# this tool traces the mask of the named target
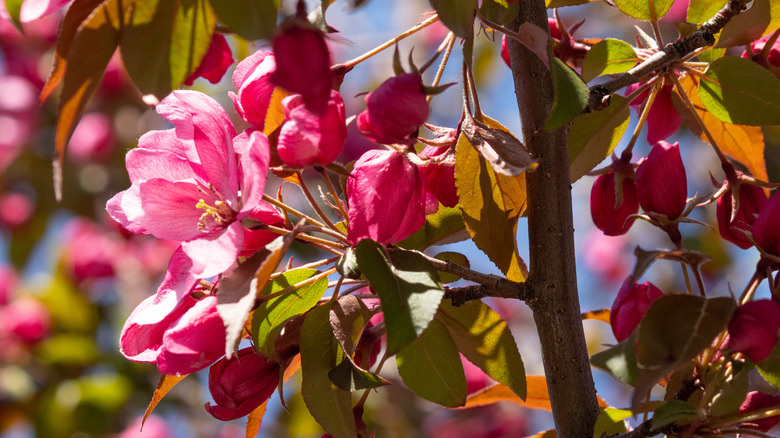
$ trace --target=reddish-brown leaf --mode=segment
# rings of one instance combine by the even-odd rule
[[[142,422],[142,426],[157,405],[162,399],[173,387],[188,375],[177,376],[164,374],[161,377],[156,388],[152,399],[144,414]]]

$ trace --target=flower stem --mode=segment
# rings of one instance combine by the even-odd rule
[[[305,196],[311,205],[323,221],[325,221],[330,228],[334,230],[338,231],[334,223],[326,216],[324,212],[320,207],[312,195],[306,184],[300,171],[296,173],[300,182],[300,187]]]
[[[653,89],[648,97],[632,136],[623,154],[624,155],[631,156],[633,148],[638,138],[639,134],[647,119],[653,103],[657,95],[660,90],[660,86],[658,84],[658,79],[657,77],[647,82],[646,86],[650,86],[653,85]]]
[[[323,179],[338,209],[346,224],[348,224],[348,214],[345,208],[343,203],[340,199],[333,183],[328,173],[324,170],[320,170]]]
[[[325,224],[305,214],[288,205],[281,202],[263,193],[263,200],[273,205],[286,211],[299,217],[305,218],[310,223],[321,227],[325,227]]]
[[[763,275],[756,271],[741,296],[739,302],[740,305],[747,303],[752,297],[759,285],[763,279]]]

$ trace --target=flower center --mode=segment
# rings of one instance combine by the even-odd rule
[[[207,232],[226,227],[236,220],[236,213],[225,201],[219,200],[216,201],[214,206],[207,204],[204,199],[200,199],[196,206],[199,209],[205,210],[198,221],[198,230],[201,231]]]

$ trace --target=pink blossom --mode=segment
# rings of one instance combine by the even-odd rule
[[[374,142],[382,144],[401,144],[412,145],[416,142],[417,132],[420,126],[428,118],[430,111],[423,88],[422,79],[419,74],[407,73],[388,79],[375,90],[366,94],[365,99],[368,108],[358,116],[357,123],[358,128],[363,135]]]
[[[113,141],[113,136],[111,122],[107,116],[102,113],[96,112],[84,115],[74,131],[69,143],[67,150],[68,157],[77,163],[84,163],[92,161],[97,161],[105,157],[111,152],[111,148]]]
[[[240,221],[250,214],[262,197],[270,154],[267,138],[258,130],[238,137],[224,110],[212,99],[201,93],[193,91],[175,91],[157,106],[157,111],[173,123],[175,128],[167,131],[151,131],[140,138],[138,148],[128,152],[126,160],[128,173],[132,184],[130,188],[114,196],[107,204],[109,214],[132,233],[150,233],[159,238],[182,242],[183,251],[193,260],[193,273],[200,278],[207,278],[224,272],[233,264],[243,245],[243,228]],[[238,161],[236,151],[242,156]]]
[[[780,197],[776,193],[767,202],[761,210],[752,227],[752,232],[754,239],[759,247],[766,252],[775,256],[780,256],[780,227],[777,225],[780,218]]]
[[[4,170],[16,157],[25,143],[29,141],[34,131],[38,105],[37,90],[28,80],[20,76],[0,76],[0,171]]]
[[[277,387],[279,380],[279,365],[272,361],[256,353],[251,346],[238,351],[235,357],[228,359],[224,358],[212,366],[209,371],[209,390],[216,404],[205,403],[205,408],[211,415],[220,420],[225,421],[233,420],[248,415],[268,399]]]
[[[628,338],[639,324],[642,318],[650,306],[652,302],[664,295],[662,291],[649,282],[639,285],[632,281],[630,275],[624,282],[620,289],[611,309],[610,316],[610,322],[614,335],[619,342]]]
[[[780,406],[780,396],[774,396],[756,391],[748,393],[743,403],[740,405],[738,414],[746,414],[755,411],[775,406]],[[775,415],[773,416],[749,421],[740,425],[739,427],[767,432],[780,422],[780,416]]]
[[[273,92],[274,87],[269,78],[276,68],[274,53],[259,50],[239,63],[233,75],[233,82],[237,89],[238,94],[228,93],[240,117],[261,130],[264,125],[267,112]]]
[[[271,82],[293,94],[301,94],[304,102],[310,111],[320,114],[327,108],[332,86],[333,76],[330,69],[331,62],[329,50],[322,31],[309,26],[308,22],[302,24],[299,20],[295,20],[274,38],[273,47],[276,58],[276,68],[271,75]]]
[[[767,358],[777,342],[777,333],[780,328],[780,304],[767,299],[748,302],[738,307],[732,316],[728,326],[729,336],[728,348],[733,351],[744,353],[747,358],[754,362],[761,362]]]
[[[64,259],[67,266],[77,281],[110,277],[114,275],[114,261],[121,252],[118,243],[107,235],[106,230],[102,229],[86,218],[77,218],[68,223],[62,233],[65,244]]]
[[[492,379],[483,372],[480,368],[473,364],[461,354],[460,357],[466,378],[467,386],[467,393],[472,394],[477,392],[494,383]]]
[[[630,229],[636,219],[630,216],[638,213],[639,203],[636,192],[636,183],[633,178],[633,170],[630,175],[625,175],[621,173],[610,172],[600,175],[595,181],[591,191],[590,200],[591,215],[594,223],[605,235],[610,236],[624,235]],[[621,181],[622,198],[619,205],[617,201],[617,181]]]
[[[202,77],[206,79],[213,84],[219,83],[228,68],[234,61],[230,47],[222,34],[214,33],[210,44],[206,54],[198,67],[184,82],[187,85],[192,85],[195,79]]]
[[[0,306],[4,306],[11,301],[18,280],[16,271],[12,266],[5,264],[0,264]]]
[[[0,321],[2,321],[4,331],[11,334],[17,339],[29,345],[34,344],[42,340],[49,332],[51,323],[48,309],[40,301],[30,298],[19,298],[0,308]]]
[[[272,231],[262,230],[253,230],[246,228],[244,230],[244,243],[240,255],[243,256],[250,256],[264,247],[280,235]],[[283,228],[285,223],[284,219],[272,205],[262,200],[248,217],[265,224]]]
[[[750,59],[773,72],[776,76],[780,77],[780,38],[776,39],[773,45],[768,49],[765,57],[762,53],[766,48],[766,44],[772,35],[771,34],[751,43],[750,46],[753,55]],[[748,54],[745,50],[742,55],[743,58],[748,58]]]
[[[125,429],[120,433],[119,438],[168,438],[173,436],[172,431],[164,419],[156,415],[152,414],[144,422],[142,417],[137,418]],[[143,430],[140,429],[143,423]]]
[[[347,135],[345,110],[341,96],[336,90],[330,90],[330,99],[325,110],[319,114],[311,111],[305,104],[302,96],[298,94],[286,97],[282,102],[285,111],[286,119],[279,133],[277,152],[282,162],[291,167],[305,167],[317,164],[324,166],[334,161],[339,155],[344,147]]]
[[[72,0],[24,0],[21,5],[21,8],[19,12],[19,20],[24,23],[36,20],[44,16],[48,15],[57,11]],[[9,17],[4,1],[0,7],[0,17],[8,19]]]
[[[33,215],[35,208],[35,202],[31,197],[24,193],[11,191],[0,195],[0,224],[12,228],[18,227],[26,223]]]
[[[424,224],[426,196],[423,177],[419,167],[409,162],[403,154],[386,150],[370,150],[363,154],[356,163],[347,182],[347,196],[349,207],[349,223],[347,232],[348,240],[355,244],[366,237],[385,244],[401,241],[415,232]]]
[[[209,366],[224,354],[225,340],[225,330],[224,325],[216,309],[216,295],[208,295],[200,300],[196,300],[189,295],[199,280],[191,272],[192,262],[180,248],[172,257],[164,280],[156,294],[141,302],[129,316],[120,334],[120,352],[127,358],[134,361],[155,363],[159,371],[165,374],[179,375],[191,373]]]
[[[672,84],[665,84],[658,93],[655,98],[649,111],[646,122],[647,128],[647,139],[649,143],[654,144],[666,139],[678,130],[682,121],[682,116],[679,115],[673,105],[672,96],[673,87]],[[630,104],[638,113],[641,113],[643,105],[649,96],[650,88],[636,97]],[[625,92],[627,96],[644,84],[640,82],[627,87]]]
[[[719,233],[725,239],[744,249],[750,248],[752,244],[742,231],[751,231],[752,226],[761,210],[767,202],[767,198],[762,188],[753,185],[745,184],[739,184],[739,206],[732,218],[733,210],[735,206],[732,194],[732,189],[727,190],[722,197],[718,199],[717,206],[717,217]]]
[[[436,163],[421,167],[422,173],[425,179],[425,185],[429,194],[436,198],[436,204],[440,203],[446,207],[454,207],[458,204],[459,200],[455,183],[455,167],[449,165]],[[439,157],[450,152],[450,148],[446,147],[442,147],[426,146],[419,155],[426,157]]]
[[[636,172],[637,192],[639,203],[646,212],[662,214],[671,220],[678,218],[683,212],[685,208],[687,192],[687,178],[680,154],[678,143],[670,144],[664,141],[660,141],[654,145],[647,158],[641,161]]]

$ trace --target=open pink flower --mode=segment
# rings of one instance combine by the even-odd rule
[[[649,111],[646,123],[647,125],[647,139],[649,143],[654,144],[662,140],[665,140],[679,129],[683,118],[677,113],[672,101],[672,94],[673,88],[672,84],[665,84],[658,93]],[[650,88],[636,97],[630,104],[638,113],[641,113],[643,106],[649,95]],[[627,87],[625,92],[627,96],[644,84],[640,82]]]
[[[388,79],[376,89],[366,94],[365,99],[368,108],[357,117],[357,126],[361,133],[369,139],[380,144],[400,144],[413,145],[416,141],[416,134],[419,128],[429,116],[430,110],[424,93],[422,79],[419,74],[407,73]]]
[[[276,67],[275,57],[272,52],[259,50],[239,63],[233,75],[233,81],[238,93],[228,92],[229,96],[233,101],[239,116],[247,122],[261,129],[264,125],[267,112],[273,92],[274,86],[269,79]]]
[[[210,44],[206,54],[198,67],[184,82],[187,85],[192,85],[195,79],[202,77],[206,79],[213,84],[219,83],[228,68],[234,61],[230,47],[225,38],[222,34],[214,33]]]
[[[270,397],[278,385],[279,379],[279,365],[272,361],[256,353],[251,346],[238,351],[234,357],[230,359],[224,358],[212,366],[209,371],[209,390],[216,404],[206,403],[205,408],[211,415],[220,420],[225,421],[233,420],[248,415]]]
[[[614,335],[618,341],[623,341],[629,337],[639,324],[642,318],[650,306],[652,302],[664,295],[661,290],[651,283],[647,282],[643,284],[639,285],[632,281],[630,275],[624,282],[620,289],[611,309],[610,316],[610,322]]]
[[[285,112],[286,120],[279,133],[277,152],[280,158],[286,165],[294,167],[305,167],[317,164],[324,166],[334,161],[339,155],[344,147],[347,135],[345,110],[341,96],[336,90],[330,90],[330,99],[325,110],[320,114],[313,112],[306,106],[302,96],[298,94],[286,97],[282,102]]]
[[[202,279],[222,273],[233,264],[243,245],[243,228],[240,221],[249,215],[261,199],[270,157],[268,140],[261,132],[256,131],[238,136],[226,113],[212,98],[196,91],[175,91],[157,106],[157,111],[173,123],[175,129],[149,132],[140,138],[139,147],[127,153],[126,163],[132,186],[109,200],[107,210],[112,217],[131,232],[151,234],[159,238],[182,242],[183,251],[193,260],[193,274]],[[241,155],[238,161],[236,151]]]
[[[394,151],[382,150],[369,150],[361,156],[355,165],[347,182],[347,196],[349,207],[349,223],[347,232],[348,240],[354,244],[365,238],[369,238],[384,244],[393,243],[403,240],[418,230],[425,222],[426,191],[424,187],[424,179],[419,167],[409,162],[403,154]]]

